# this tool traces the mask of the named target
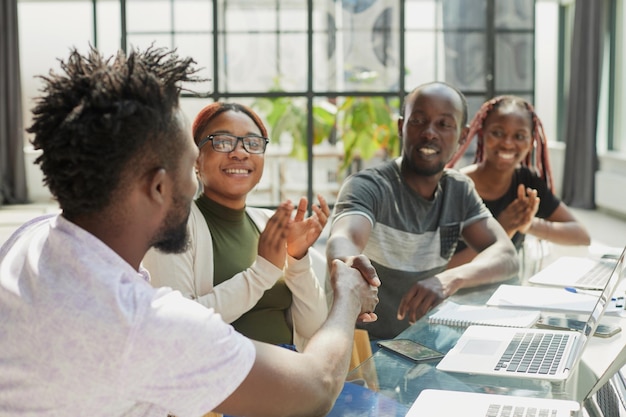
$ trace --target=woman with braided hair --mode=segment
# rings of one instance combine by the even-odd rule
[[[564,245],[589,245],[590,237],[583,225],[579,223],[564,203],[555,196],[552,175],[549,162],[546,136],[541,122],[530,103],[517,96],[499,96],[484,103],[471,122],[467,139],[448,164],[449,168],[453,167],[463,155],[475,136],[477,141],[474,163],[459,170],[473,179],[477,191],[486,205],[508,234],[517,248],[521,248],[526,233],[541,239]],[[477,254],[461,241],[451,262],[450,267],[468,262]]]

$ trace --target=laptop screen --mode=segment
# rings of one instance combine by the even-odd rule
[[[602,310],[600,307],[603,304],[609,303],[610,298],[614,293],[615,289],[622,281],[626,273],[625,255],[626,247],[622,252],[612,273],[608,283],[590,317],[584,331],[587,336],[593,333],[598,324]],[[616,372],[623,366],[625,358],[621,355],[618,356],[595,382],[590,384],[591,386],[588,391],[584,391],[585,387],[581,387],[583,392],[587,392],[583,400],[588,400],[603,386],[607,383]],[[611,286],[610,294],[607,295],[607,289]],[[588,337],[586,344],[590,338]]]
[[[624,259],[626,251],[626,246],[622,251],[622,252],[612,272],[610,277],[600,295],[583,329],[583,332],[587,339],[585,343],[587,343],[589,339],[596,329],[602,316],[608,307],[614,294],[616,289],[624,275]]]

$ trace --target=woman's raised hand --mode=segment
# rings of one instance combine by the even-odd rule
[[[521,183],[518,188],[518,197],[506,207],[497,218],[498,222],[502,225],[510,238],[517,232],[526,233],[531,224],[539,206],[539,198],[536,190],[530,188],[526,188]]]
[[[281,203],[273,215],[268,221],[265,228],[259,237],[258,248],[258,255],[266,259],[277,267],[283,269],[285,262],[287,250],[287,237],[289,234],[291,220],[291,213],[294,209],[293,204],[289,201]]]
[[[319,237],[330,216],[330,210],[326,201],[321,195],[318,195],[319,205],[312,205],[313,214],[309,217],[305,218],[307,207],[307,200],[304,196],[300,199],[295,217],[291,222],[287,239],[287,251],[290,256],[294,258],[299,259],[306,255],[309,247],[314,244]]]

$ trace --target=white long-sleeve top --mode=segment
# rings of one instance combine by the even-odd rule
[[[167,286],[179,291],[186,297],[194,300],[220,314],[225,322],[232,323],[256,304],[266,290],[272,287],[279,278],[284,275],[286,284],[292,293],[293,300],[290,310],[293,327],[294,343],[300,352],[303,348],[306,342],[319,328],[326,319],[328,312],[328,307],[324,289],[313,270],[311,256],[308,252],[300,261],[289,256],[285,268],[281,270],[262,257],[258,257],[250,267],[218,285],[214,287],[213,248],[211,234],[203,215],[196,205],[192,204],[188,225],[190,244],[186,252],[179,254],[164,254],[152,249],[144,256],[143,265],[150,272],[151,282],[154,287]],[[261,232],[273,213],[269,210],[249,207],[245,210]],[[309,247],[309,252],[315,250]]]

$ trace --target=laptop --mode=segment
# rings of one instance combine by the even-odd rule
[[[448,417],[453,416],[474,417],[522,416],[567,417],[574,416],[581,407],[578,402],[566,400],[512,396],[496,394],[442,390],[424,389],[419,395],[409,410],[405,417]]]
[[[615,266],[615,259],[593,259],[582,257],[563,256],[559,258],[549,265],[528,279],[529,283],[536,284],[597,290],[602,289]]]
[[[584,326],[579,331],[567,330],[531,329],[485,326],[468,326],[455,345],[435,367],[443,371],[472,374],[513,377],[518,378],[529,378],[559,382],[565,381],[578,363],[589,340],[595,331],[601,318],[611,303],[611,299],[625,271],[624,257],[626,252],[626,247],[617,261]]]
[[[426,409],[429,417],[446,417],[460,415],[467,417],[527,416],[545,416],[554,417],[577,416],[580,409],[580,404],[588,400],[606,384],[624,362],[620,358],[616,359],[595,382],[591,381],[585,386],[581,386],[580,392],[588,392],[580,402],[568,400],[547,398],[539,398],[470,392],[428,389],[423,390],[409,409],[405,417],[422,417]],[[579,380],[579,384],[585,382]]]

